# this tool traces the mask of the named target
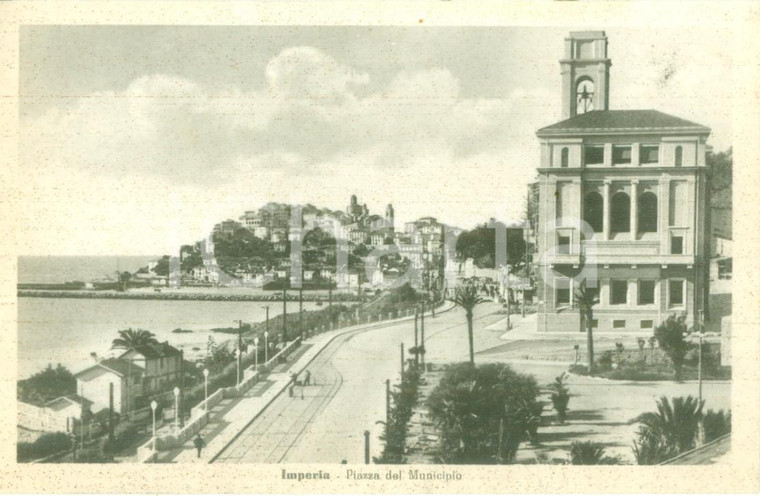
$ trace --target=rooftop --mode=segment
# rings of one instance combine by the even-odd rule
[[[181,352],[176,348],[168,344],[168,342],[164,342],[162,343],[157,343],[134,347],[133,349],[126,351],[128,352],[133,350],[147,359],[154,359],[171,356],[179,355]]]
[[[711,131],[708,127],[655,110],[600,110],[587,112],[539,129],[536,134],[540,137],[563,134],[594,132],[614,132],[629,131],[633,132],[670,131],[682,131],[701,134],[707,134]]]
[[[102,368],[112,372],[122,377],[126,376],[130,374],[133,376],[142,374],[144,370],[141,366],[134,364],[130,361],[117,358],[109,358],[100,361],[74,375],[78,377],[95,368]]]

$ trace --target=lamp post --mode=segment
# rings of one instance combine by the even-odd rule
[[[254,340],[255,358],[255,371],[258,371],[258,350],[259,338],[255,336]]]
[[[179,410],[179,397],[180,391],[179,387],[175,387],[173,390],[174,395],[175,399],[175,412],[174,425],[175,431],[178,430],[178,424],[179,414],[178,416]]]
[[[153,451],[157,450],[156,449],[156,415],[157,403],[154,399],[150,404],[152,411],[152,431],[153,447]]]
[[[268,363],[268,335],[269,335],[268,331],[265,331],[264,336],[265,357],[265,364]]]
[[[204,410],[208,412],[208,406],[207,402],[208,398],[208,382],[209,370],[205,367],[203,371],[204,379],[204,389],[205,393],[204,404]]]

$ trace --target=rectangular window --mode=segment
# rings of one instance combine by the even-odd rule
[[[652,329],[653,327],[653,320],[641,320],[640,323],[640,328],[643,329]]]
[[[638,305],[650,305],[655,303],[655,281],[649,280],[640,280],[638,283]]]
[[[624,320],[613,320],[613,328],[616,329],[620,329],[625,328],[626,324],[626,321]]]
[[[566,306],[570,304],[570,279],[555,279],[556,289],[556,306]]]
[[[671,254],[683,254],[683,236],[671,236]]]
[[[570,254],[570,236],[558,236],[558,240],[557,253],[562,254]]]
[[[684,306],[684,280],[669,280],[669,306]]]
[[[584,148],[585,162],[586,164],[599,165],[604,163],[604,146],[587,146]]]
[[[643,164],[655,164],[659,162],[659,145],[642,145],[640,148],[640,162]]]
[[[631,146],[613,146],[613,164],[630,164],[632,154],[631,150]]]
[[[591,324],[592,328],[598,328],[599,321],[597,320],[599,319],[592,319]]]
[[[611,283],[611,294],[610,303],[614,305],[615,304],[627,304],[627,280],[612,280]]]

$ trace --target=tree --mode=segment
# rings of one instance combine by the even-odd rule
[[[488,364],[478,367],[466,362],[448,367],[436,388],[430,394],[427,403],[430,413],[440,432],[440,454],[445,463],[509,463],[513,461],[520,444],[530,437],[531,431],[535,432],[540,418],[541,405],[537,401],[539,390],[534,377],[518,373],[506,364],[500,363]]]
[[[152,344],[157,344],[158,342],[154,334],[149,331],[141,329],[134,330],[130,328],[128,329],[118,331],[119,337],[112,341],[112,349],[133,349],[137,347]]]
[[[473,283],[468,283],[463,286],[457,287],[454,296],[451,301],[465,310],[468,328],[469,350],[470,363],[474,365],[474,348],[473,325],[473,310],[476,305],[486,301],[479,295],[477,287]]]
[[[634,453],[639,464],[656,464],[689,450],[693,449],[696,445],[699,428],[699,424],[703,417],[702,410],[704,403],[691,396],[674,398],[670,400],[663,396],[657,401],[657,411],[645,413],[638,418],[640,423],[638,437],[633,446]]]
[[[128,288],[129,280],[130,282],[132,274],[126,271],[124,272],[118,273],[118,290],[122,292],[126,291]]]
[[[574,298],[574,306],[579,309],[581,323],[585,325],[587,337],[588,373],[592,374],[594,370],[594,355],[593,332],[593,308],[598,302],[597,292],[589,290],[586,286],[585,278],[579,288],[575,291]]]
[[[675,371],[675,381],[680,380],[685,357],[692,345],[686,341],[687,329],[685,315],[675,315],[671,314],[667,319],[655,328],[654,335],[660,348],[666,353],[673,363]]]
[[[17,386],[17,398],[21,401],[40,406],[58,397],[76,393],[76,380],[71,372],[59,363],[55,369],[49,363],[46,368],[26,379],[18,381]]]
[[[602,445],[588,441],[582,442],[576,441],[572,443],[570,451],[570,465],[612,465],[620,463],[618,457],[611,457],[605,456],[605,451]]]

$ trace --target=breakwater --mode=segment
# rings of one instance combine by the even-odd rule
[[[70,290],[36,290],[20,289],[16,291],[18,297],[48,298],[110,299],[123,300],[158,300],[181,301],[202,301],[253,302],[282,301],[282,292],[272,294],[240,294],[206,293],[155,292],[151,293],[143,292],[118,292]],[[313,294],[303,294],[303,302],[329,302],[329,295]],[[360,301],[358,296],[336,293],[332,295],[332,302]],[[286,301],[298,302],[299,298],[297,292],[286,294]]]

